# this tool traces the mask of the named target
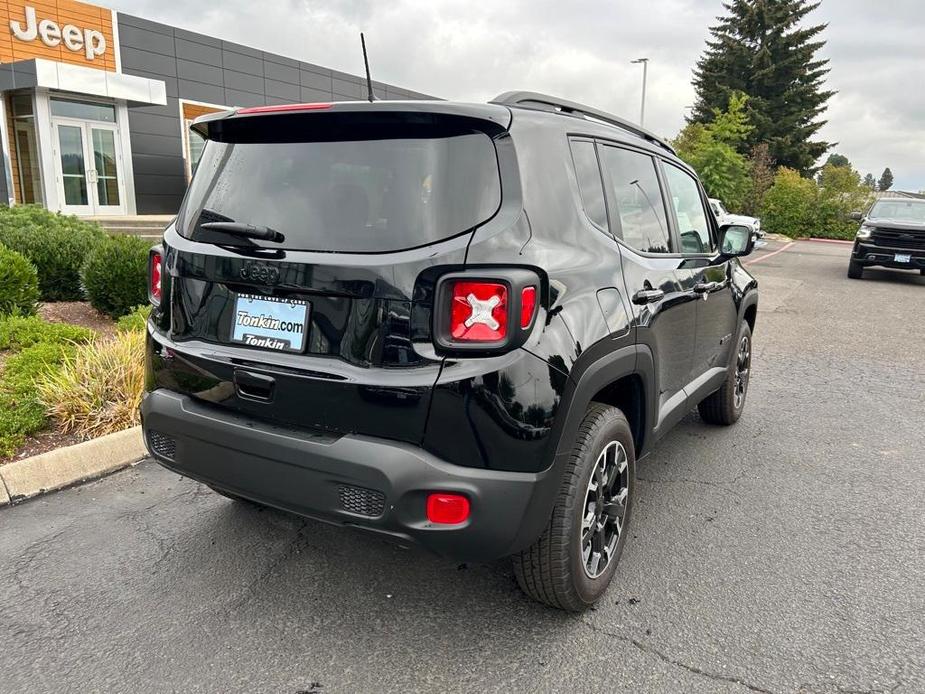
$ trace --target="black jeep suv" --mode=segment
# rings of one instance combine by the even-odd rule
[[[208,140],[181,211],[150,258],[152,314],[147,345],[147,392],[141,408],[146,442],[156,461],[223,494],[423,546],[453,559],[486,560],[512,555],[517,580],[528,595],[554,606],[577,611],[599,599],[614,574],[633,508],[635,462],[695,405],[709,423],[732,424],[745,406],[757,303],[756,282],[736,258],[751,251],[750,228],[718,228],[698,179],[664,142],[614,116],[536,93],[508,93],[485,105],[438,102],[343,103],[249,108],[201,118],[192,127]]]
[[[919,270],[925,276],[925,199],[897,198],[882,198],[873,204],[866,216],[856,215],[856,219],[861,217],[861,225],[857,233],[847,273],[850,279],[861,279],[864,267],[877,266],[891,268]]]

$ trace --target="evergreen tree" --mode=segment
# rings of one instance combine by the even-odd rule
[[[875,190],[877,183],[875,177],[871,173],[867,173],[863,180],[863,185],[871,190]]]
[[[826,164],[838,167],[851,167],[850,160],[846,156],[837,153],[833,153],[827,158]]]
[[[884,171],[880,178],[878,182],[878,189],[881,191],[885,191],[889,190],[892,186],[894,181],[893,174],[888,166]]]
[[[803,19],[820,5],[821,0],[727,0],[724,4],[726,15],[712,28],[705,52],[695,68],[693,81],[697,97],[691,121],[703,123],[712,122],[716,111],[726,111],[732,92],[743,92],[748,95],[747,110],[753,129],[738,149],[744,156],[759,142],[768,142],[771,157],[781,165],[797,169],[805,175],[813,172],[815,162],[831,147],[829,143],[812,139],[826,122],[820,119],[833,92],[822,88],[829,61],[816,58],[817,53],[826,43],[818,38],[827,25],[802,26]]]

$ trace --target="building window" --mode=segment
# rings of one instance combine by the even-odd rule
[[[206,141],[200,134],[190,129],[194,119],[185,119],[186,146],[186,150],[185,154],[189,168],[189,177],[192,177],[195,172],[201,157]]]
[[[12,125],[11,134],[13,141],[11,166],[14,186],[13,196],[16,201],[23,204],[44,204],[33,102],[32,94],[13,94],[10,99],[10,108]]]
[[[228,107],[190,102],[180,100],[180,113],[182,126],[182,136],[183,152],[187,182],[191,179],[199,163],[206,141],[202,136],[190,129],[192,124],[199,116],[228,110]]]
[[[58,98],[51,98],[50,108],[52,116],[64,117],[82,120],[91,120],[112,123],[116,122],[115,106],[109,104]]]

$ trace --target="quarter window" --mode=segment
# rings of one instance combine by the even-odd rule
[[[585,211],[593,223],[603,230],[607,228],[607,221],[603,186],[594,143],[589,141],[573,140],[571,144],[572,154],[582,202]]]
[[[666,165],[665,169],[668,186],[671,193],[672,205],[678,229],[682,252],[688,254],[710,253],[713,249],[710,229],[699,187],[695,179],[684,171],[672,165]]]
[[[671,243],[666,214],[654,160],[650,155],[603,145],[600,150],[602,164],[609,178],[613,200],[619,217],[621,235],[624,242],[633,249],[648,253],[671,253]]]

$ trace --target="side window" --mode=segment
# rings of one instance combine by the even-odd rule
[[[707,216],[696,180],[687,173],[674,166],[666,164],[665,169],[667,182],[671,195],[673,209],[677,223],[682,253],[689,254],[709,253],[714,250]]]
[[[610,146],[601,146],[601,162],[609,176],[613,197],[619,217],[623,241],[632,248],[646,253],[670,253],[672,249],[666,215],[654,161],[651,156]]]
[[[570,144],[582,202],[585,211],[594,224],[603,230],[607,230],[607,222],[603,186],[594,144],[589,141],[573,140]]]

